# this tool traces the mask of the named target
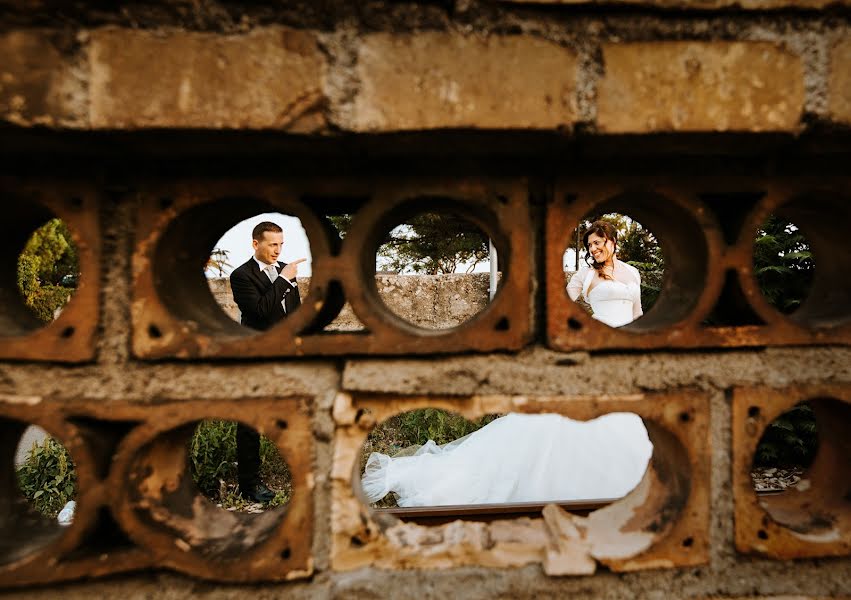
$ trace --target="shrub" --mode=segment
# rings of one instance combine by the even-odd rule
[[[190,441],[189,454],[190,467],[193,479],[202,493],[215,501],[239,508],[234,491],[238,477],[237,467],[236,436],[237,423],[233,421],[208,420],[200,423]],[[260,437],[260,477],[274,491],[278,492],[275,499],[268,504],[275,506],[285,504],[291,493],[291,475],[287,466],[274,443],[264,436]]]
[[[215,496],[219,489],[219,480],[233,480],[237,478],[236,457],[236,422],[228,421],[206,420],[199,424],[190,442],[189,458],[192,476],[194,481],[202,493],[207,496]]]
[[[76,484],[77,476],[74,464],[65,447],[52,438],[46,437],[42,442],[33,444],[24,462],[17,471],[18,485],[24,496],[33,504],[34,508],[47,517],[55,518],[64,505],[76,496]]]
[[[769,424],[758,445],[755,456],[755,464],[763,466],[808,466],[814,458],[817,450],[818,444],[816,421],[811,405],[806,402],[802,402],[781,415]]]

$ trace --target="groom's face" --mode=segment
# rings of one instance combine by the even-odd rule
[[[262,262],[269,264],[275,264],[282,249],[283,241],[283,232],[272,232],[266,231],[261,234],[261,240],[254,239],[252,240],[256,258]]]

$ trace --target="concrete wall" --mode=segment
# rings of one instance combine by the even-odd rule
[[[377,285],[380,297],[396,315],[421,327],[435,329],[454,327],[468,320],[486,307],[489,301],[489,275],[485,273],[478,274],[455,274],[428,276],[424,275],[377,275]],[[217,302],[232,319],[239,322],[240,312],[233,300],[229,279],[208,279],[211,291]],[[348,302],[337,318],[326,329],[330,331],[351,331],[364,329]],[[298,278],[299,291],[302,298],[306,298],[310,284],[310,277]]]
[[[85,226],[78,242],[93,274],[51,329],[28,333],[6,301],[0,304],[1,320],[12,334],[0,340],[0,409],[19,420],[47,422],[65,432],[60,421],[90,414],[110,432],[96,446],[106,459],[89,468],[89,503],[109,503],[123,488],[97,479],[130,424],[191,412],[268,417],[274,410],[243,407],[301,397],[312,451],[296,456],[315,517],[293,546],[309,555],[309,568],[288,581],[268,582],[226,562],[207,565],[206,578],[242,578],[241,583],[216,583],[172,572],[185,552],[174,536],[138,554],[139,538],[108,549],[76,530],[23,570],[17,562],[0,565],[10,596],[36,599],[187,597],[408,598],[846,597],[851,587],[848,528],[831,541],[806,540],[740,504],[750,454],[741,437],[757,428],[759,410],[748,414],[748,390],[758,389],[777,406],[829,388],[837,396],[851,385],[851,351],[846,343],[786,344],[782,338],[797,325],[778,320],[767,325],[780,336],[762,347],[747,343],[754,325],[726,333],[734,344],[598,352],[553,350],[546,333],[544,233],[556,177],[583,182],[592,195],[625,188],[644,174],[663,187],[673,175],[689,182],[698,174],[717,178],[689,194],[695,198],[736,176],[746,180],[710,232],[719,239],[736,231],[754,188],[781,194],[784,176],[810,177],[820,187],[829,176],[846,183],[851,145],[851,4],[845,0],[713,0],[697,3],[682,0],[382,2],[197,3],[139,1],[119,7],[13,1],[0,4],[0,167],[6,210],[0,246],[9,265],[21,248],[8,241],[34,201],[48,202]],[[136,355],[134,341],[163,338],[157,327],[130,325],[146,306],[133,287],[152,261],[136,260],[175,216],[174,200],[195,199],[200,183],[216,190],[224,179],[247,194],[258,180],[296,180],[291,190],[313,208],[337,210],[334,181],[345,176],[367,186],[390,177],[406,190],[424,190],[450,176],[520,180],[529,215],[529,295],[515,300],[532,317],[520,350],[392,357],[352,336],[343,351],[306,357],[147,360]],[[692,480],[706,502],[693,516],[700,538],[665,538],[634,562],[594,559],[575,522],[563,517],[485,525],[462,523],[431,531],[377,523],[351,493],[352,450],[371,425],[359,407],[382,402],[394,410],[431,403],[473,415],[489,408],[580,411],[587,416],[609,401],[670,420],[696,462]],[[436,302],[432,284],[408,278],[378,283],[406,313],[439,327],[476,308],[459,279],[439,285],[453,290],[447,303]],[[781,529],[787,546],[771,553],[756,530],[771,538]],[[77,566],[81,582],[36,585],[68,576],[69,560]],[[847,523],[847,499],[835,499],[836,523]],[[557,566],[594,570],[594,575],[559,576]],[[746,552],[739,534],[753,527],[757,546]],[[683,406],[664,394],[691,395],[707,400]],[[669,507],[650,503],[635,512],[657,511],[664,526]],[[190,336],[199,322],[189,309],[181,325]],[[88,331],[92,352],[73,345]],[[187,248],[204,235],[186,230]],[[331,248],[322,257],[330,265],[339,258]],[[698,421],[704,437],[685,434]],[[811,551],[819,543],[831,545],[828,554]],[[174,269],[192,257],[177,252]],[[174,195],[161,194],[165,180]]]

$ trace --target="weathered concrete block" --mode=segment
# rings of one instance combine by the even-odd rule
[[[274,27],[234,36],[188,32],[163,33],[110,28],[94,31],[91,42],[91,123],[96,128],[174,127],[276,129],[300,132],[314,131],[323,127],[325,60],[312,33]]]
[[[830,60],[829,101],[829,109],[833,119],[846,123],[851,123],[851,39],[846,38],[835,44],[832,50]]]
[[[748,10],[767,10],[784,8],[821,9],[831,6],[845,6],[851,4],[848,0],[501,0],[505,2],[523,4],[527,3],[544,4],[585,5],[613,5],[617,4],[630,5],[641,5],[662,8],[707,10],[728,8],[732,7]]]
[[[67,48],[59,47],[71,45],[73,41],[53,32],[33,30],[19,30],[0,35],[0,119],[19,125],[76,126],[85,124],[86,111],[84,87],[80,78],[74,75],[73,56]]]
[[[576,119],[576,89],[577,61],[573,52],[550,42],[527,36],[504,36],[472,37],[443,33],[422,33],[415,35],[400,35],[378,33],[366,37],[358,50],[358,72],[361,84],[355,103],[350,128],[359,131],[411,130],[441,128],[509,128],[540,129],[570,126]]]
[[[793,131],[798,128],[804,102],[803,66],[800,57],[771,42],[650,42],[646,43],[610,44],[604,46],[605,75],[600,82],[598,97],[598,126],[605,133],[642,133],[658,131]]]

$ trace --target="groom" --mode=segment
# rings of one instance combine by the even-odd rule
[[[267,330],[292,313],[301,304],[296,282],[297,266],[307,259],[302,258],[287,264],[277,260],[283,245],[283,230],[273,222],[261,222],[252,231],[254,256],[233,271],[230,278],[233,297],[240,310],[242,325],[259,330]],[[259,477],[260,457],[260,437],[256,430],[238,422],[236,435],[239,488],[243,496],[256,502],[270,502],[275,494],[263,484]]]

